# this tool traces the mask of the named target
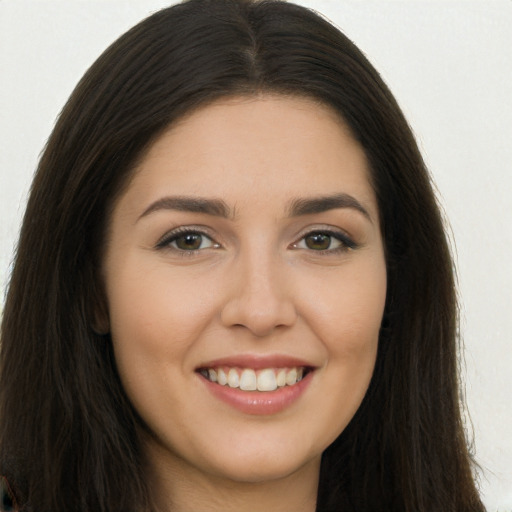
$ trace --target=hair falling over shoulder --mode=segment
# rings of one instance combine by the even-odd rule
[[[82,78],[63,110],[41,158],[28,201],[2,320],[0,355],[0,469],[4,508],[29,512],[138,512],[152,510],[138,434],[141,421],[124,393],[117,372],[110,337],[91,327],[104,302],[100,270],[107,223],[112,204],[129,181],[134,165],[152,141],[180,116],[220,97],[268,92],[313,98],[337,111],[365,150],[378,203],[388,276],[387,300],[374,375],[364,401],[349,425],[323,455],[317,505],[317,511],[479,512],[484,510],[474,482],[473,467],[461,414],[461,390],[458,375],[457,305],[452,259],[430,178],[410,129],[392,94],[367,59],[337,28],[312,11],[285,1],[191,0],[157,12],[131,29],[108,48]]]

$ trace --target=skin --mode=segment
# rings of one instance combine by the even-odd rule
[[[147,427],[143,430],[149,479],[158,511],[237,510],[314,511],[322,451],[343,431],[361,403],[373,372],[386,293],[386,270],[376,202],[364,153],[340,119],[331,110],[309,99],[268,95],[225,99],[195,111],[170,128],[150,147],[113,212],[103,268],[111,332],[117,365],[125,390]],[[235,354],[297,356],[315,367],[308,387],[295,403],[274,415],[245,414],[213,396],[196,370],[205,362]],[[229,210],[228,217],[150,205],[168,195],[223,200]],[[352,205],[290,215],[291,201],[348,193],[366,213]],[[181,226],[205,233],[197,250],[180,249],[184,241],[168,235]],[[322,239],[324,250],[308,234],[328,231],[347,237],[355,244],[350,248],[328,233]]]

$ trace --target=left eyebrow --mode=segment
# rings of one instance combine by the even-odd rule
[[[231,218],[233,214],[225,202],[219,199],[210,199],[198,197],[176,196],[168,196],[160,199],[149,205],[139,217],[139,219],[157,211],[164,210],[186,211],[187,212],[199,213],[226,218]]]
[[[348,208],[356,210],[366,217],[372,223],[372,219],[367,209],[355,198],[348,194],[340,193],[332,195],[307,198],[298,198],[291,201],[288,208],[288,214],[290,217],[313,214],[320,213],[334,209],[343,208]]]

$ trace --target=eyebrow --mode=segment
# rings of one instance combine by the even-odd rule
[[[139,217],[138,220],[154,212],[162,210],[171,210],[205,214],[230,219],[234,219],[234,214],[228,205],[221,199],[181,196],[168,196],[161,198],[149,205]],[[372,222],[372,219],[369,213],[358,200],[349,194],[340,193],[338,194],[308,198],[298,198],[291,200],[287,209],[289,217],[294,217],[320,213],[334,209],[343,208],[350,208],[359,212]]]
[[[157,200],[147,207],[139,217],[140,219],[154,212],[161,210],[172,210],[199,213],[226,218],[232,218],[232,213],[228,205],[223,201],[219,199],[209,199],[197,197],[175,196],[168,196]]]
[[[291,201],[288,209],[290,217],[306,215],[320,213],[334,209],[343,208],[348,208],[356,210],[362,214],[371,222],[373,222],[371,216],[366,208],[355,198],[348,194],[340,193],[338,194],[308,198],[299,198]]]

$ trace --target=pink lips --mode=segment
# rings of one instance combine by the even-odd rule
[[[254,415],[270,415],[279,413],[292,405],[304,394],[312,379],[314,371],[309,371],[302,380],[293,385],[279,388],[274,391],[263,392],[257,391],[244,391],[237,388],[231,388],[227,385],[223,386],[210,381],[198,373],[199,377],[213,396],[243,413]],[[302,360],[286,356],[271,356],[243,355],[213,360],[200,366],[203,368],[215,368],[224,366],[231,367],[259,369],[270,368],[278,368],[305,367],[309,369],[313,369],[312,365]]]

